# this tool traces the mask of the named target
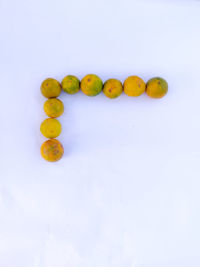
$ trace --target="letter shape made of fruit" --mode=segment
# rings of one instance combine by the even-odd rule
[[[92,97],[99,95],[102,91],[107,98],[114,100],[124,93],[128,96],[133,98],[141,96],[145,92],[149,97],[157,99],[161,98],[167,94],[168,90],[168,83],[163,78],[159,77],[152,78],[145,83],[143,79],[135,75],[130,76],[124,80],[124,83],[115,78],[108,79],[103,83],[100,77],[95,74],[89,74],[83,77],[81,81],[74,75],[68,74],[63,78],[61,83],[53,78],[48,78],[43,81],[40,88],[43,96],[47,98],[43,107],[44,111],[48,118],[47,118],[41,123],[40,130],[44,137],[49,138],[41,145],[41,154],[44,159],[48,161],[53,162],[60,160],[64,153],[64,149],[61,143],[56,139],[61,134],[62,128],[61,124],[57,118],[61,116],[64,112],[64,103],[58,98],[62,91],[70,95],[74,95],[81,91],[87,96]]]

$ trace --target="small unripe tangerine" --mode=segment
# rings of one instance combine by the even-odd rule
[[[61,91],[61,87],[60,83],[56,80],[52,78],[48,78],[42,82],[41,87],[41,92],[43,96],[47,98],[58,97],[60,95]]]
[[[47,118],[49,119],[46,119],[41,123],[40,130],[43,135],[47,138],[55,138],[59,136],[62,130],[62,127],[60,122],[56,119],[52,118]]]
[[[79,79],[75,76],[71,75],[69,75],[65,77],[64,78],[61,83],[63,91],[64,91],[69,94],[73,94],[77,93],[80,89],[80,83]]]
[[[115,98],[119,96],[120,96],[123,91],[123,87],[121,82],[119,80],[115,79],[111,79],[107,80],[104,84],[103,91],[106,96],[110,98]]]
[[[136,76],[129,76],[124,82],[124,91],[128,96],[135,97],[139,96],[145,92],[146,83],[145,85],[145,83],[140,77]]]
[[[96,75],[94,74],[87,74],[81,81],[81,89],[83,93],[89,96],[95,96],[99,94],[102,90],[103,84],[102,80]]]
[[[64,149],[62,145],[58,140],[54,139],[51,139],[44,142],[41,147],[41,154],[44,159],[48,161],[53,162],[57,161],[62,158],[62,157],[64,153]]]
[[[153,98],[161,98],[167,94],[168,90],[168,84],[164,79],[159,77],[155,77],[155,78],[150,79],[147,83],[146,91],[147,95]]]
[[[61,100],[60,100],[56,98],[51,98],[47,100],[46,100],[44,104],[44,110],[47,115],[48,116],[52,118],[54,118],[58,117],[62,115],[64,111],[64,106]]]

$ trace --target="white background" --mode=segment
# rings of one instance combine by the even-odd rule
[[[200,183],[200,84],[199,79],[200,67],[200,1],[189,1],[77,0],[20,0],[16,1],[0,0],[1,49],[0,54],[1,91],[0,134],[1,144],[0,163],[0,267],[7,267],[179,267],[200,266],[199,248],[200,244],[200,197],[199,193]],[[146,82],[150,77],[161,76],[169,82],[169,93],[163,99],[157,100],[151,99],[144,95],[138,98],[130,98],[124,94],[115,100],[110,100],[102,94],[92,98],[79,93],[73,96],[62,93],[60,97],[65,106],[65,113],[60,119],[64,130],[58,139],[64,144],[65,152],[63,159],[56,163],[45,162],[40,155],[40,147],[44,139],[39,132],[40,124],[45,117],[43,110],[44,99],[40,93],[40,84],[46,77],[53,77],[61,81],[66,74],[76,74],[80,79],[89,73],[96,73],[104,81],[109,78],[119,78],[122,82],[130,75],[140,75]]]

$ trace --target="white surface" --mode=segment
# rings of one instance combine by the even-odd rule
[[[139,267],[193,267],[200,266],[199,246],[200,236],[199,194],[200,180],[200,125],[199,121],[200,109],[199,67],[200,61],[200,37],[199,33],[200,17],[200,1],[142,1],[122,0],[103,1],[91,0],[77,1],[23,0],[15,1],[1,0],[0,16],[1,34],[1,116],[0,235],[0,266],[5,267]],[[104,80],[114,77],[122,81],[131,74],[140,75],[146,82],[150,77],[159,76],[163,77],[169,82],[169,94],[161,100],[153,100],[144,95],[134,100],[124,95],[115,100],[109,100],[103,94],[91,99],[81,93],[71,96],[62,93],[61,98],[65,105],[65,113],[60,120],[63,126],[63,131],[60,139],[65,149],[65,157],[56,164],[46,163],[40,156],[40,146],[44,140],[39,131],[40,123],[45,117],[43,110],[44,99],[40,93],[40,84],[46,77],[53,77],[60,80],[67,74],[75,74],[80,78],[89,73],[95,73]]]

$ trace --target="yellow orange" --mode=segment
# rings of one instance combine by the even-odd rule
[[[136,76],[131,76],[127,78],[124,83],[124,91],[128,96],[135,97],[139,96],[145,92],[146,85],[145,83],[140,77]]]
[[[64,149],[62,145],[58,140],[54,139],[51,139],[44,142],[41,147],[41,154],[44,159],[48,161],[53,162],[57,161],[62,158],[62,157],[64,153]]]

